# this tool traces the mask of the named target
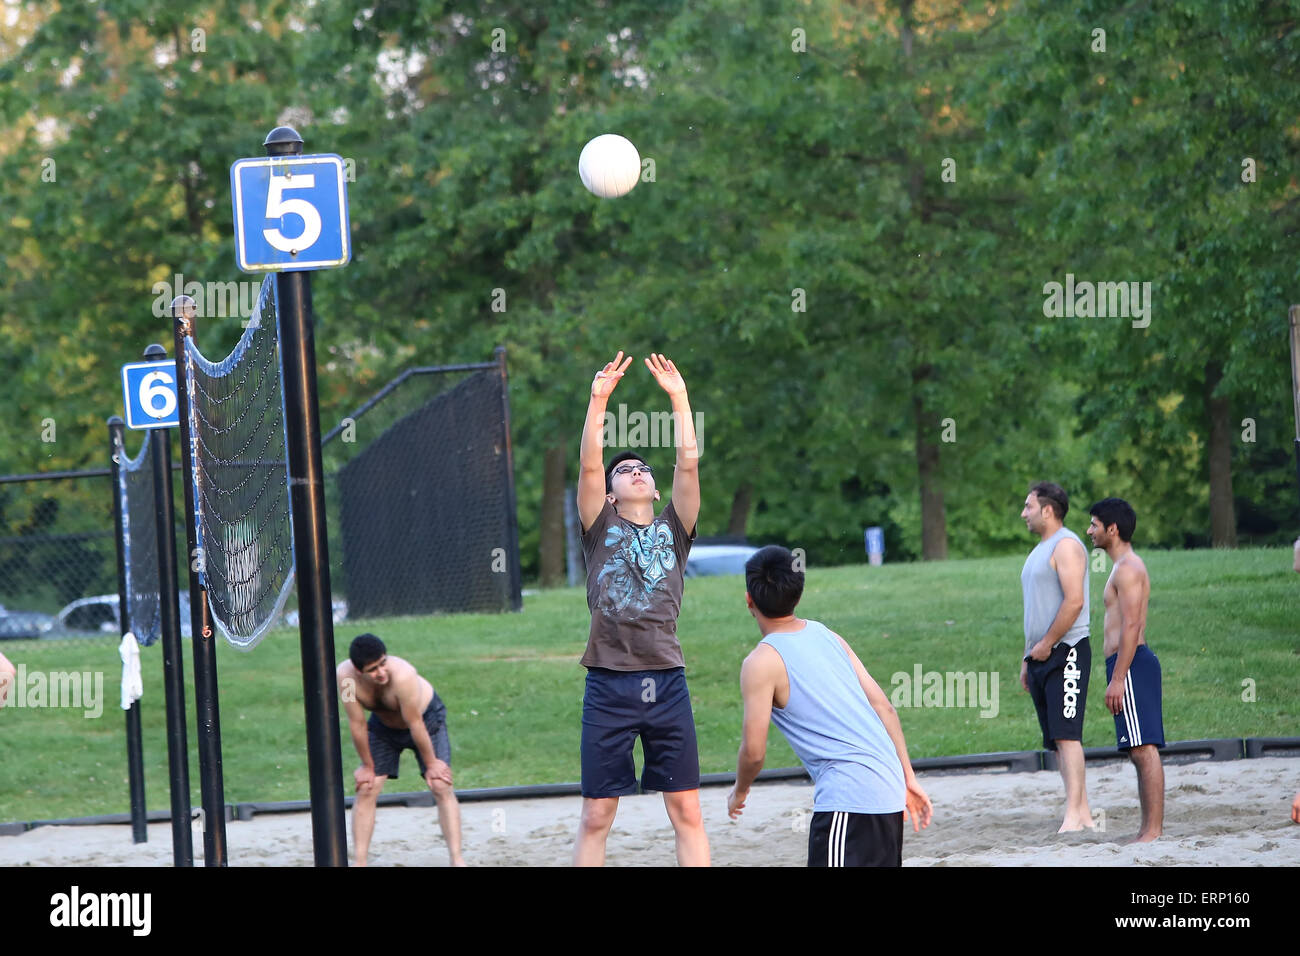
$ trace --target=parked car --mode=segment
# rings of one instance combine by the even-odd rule
[[[120,635],[119,598],[116,594],[86,597],[73,601],[59,611],[52,620],[52,625],[43,636],[55,639],[95,636],[106,634]],[[183,591],[179,595],[181,636],[187,638],[192,635],[189,595]]]
[[[760,549],[746,543],[702,543],[697,541],[691,549],[684,572],[685,577],[744,574],[746,560]]]
[[[37,638],[43,637],[50,629],[54,621],[53,617],[42,612],[6,609],[0,605],[0,640],[13,640]]]
[[[334,599],[332,603],[332,619],[335,624],[343,622],[347,618],[348,606],[347,601],[343,599]],[[288,611],[284,614],[284,624],[289,627],[297,627],[299,623],[299,614],[296,609]]]

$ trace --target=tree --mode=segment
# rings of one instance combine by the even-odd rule
[[[1107,480],[1156,510],[1158,534],[1171,544],[1198,540],[1187,525],[1204,525],[1204,489],[1208,478],[1209,539],[1218,547],[1236,544],[1232,461],[1262,463],[1269,452],[1237,440],[1241,415],[1249,410],[1273,437],[1286,413],[1285,285],[1295,274],[1283,253],[1299,212],[1292,176],[1298,144],[1290,133],[1299,104],[1292,88],[1275,80],[1294,71],[1300,51],[1295,3],[1133,6],[1116,11],[1111,4],[1087,3],[1077,13],[1053,4],[1029,3],[1006,25],[1004,55],[992,68],[999,102],[993,121],[1003,155],[1033,174],[1054,261],[1044,260],[1051,280],[1136,280],[1150,283],[1149,316],[1061,319],[1053,324],[1064,341],[1080,344],[1090,390],[1079,409],[1096,455],[1116,468]]]

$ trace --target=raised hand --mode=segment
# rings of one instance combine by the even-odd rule
[[[591,397],[596,398],[607,398],[612,392],[618,382],[632,361],[632,356],[628,355],[624,361],[624,353],[620,350],[613,361],[605,365],[603,369],[596,374],[591,387]]]
[[[671,396],[686,393],[686,387],[683,378],[672,361],[667,359],[663,354],[653,354],[644,360],[646,365],[654,376],[659,385]]]

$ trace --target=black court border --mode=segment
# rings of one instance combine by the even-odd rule
[[[1269,738],[1223,738],[1170,742],[1161,752],[1164,762],[1177,764],[1279,756],[1300,757],[1300,737],[1277,737]],[[1035,750],[919,758],[911,762],[916,773],[989,772],[1032,772],[1058,769],[1055,751]],[[475,802],[582,795],[579,782],[472,789],[455,792],[460,802]],[[14,836],[42,826],[81,826],[131,823],[129,812],[99,816],[0,823],[0,836]],[[257,814],[307,812],[312,806],[308,800],[226,804],[225,820],[249,821]],[[426,791],[380,795],[379,806],[433,807],[432,792]],[[759,781],[806,781],[810,779],[803,767],[770,769],[759,772]],[[1085,760],[1094,763],[1128,760],[1126,755],[1113,748],[1084,748]],[[734,773],[702,774],[700,786],[718,786],[734,784]],[[170,822],[170,810],[157,810],[147,813],[148,822]],[[354,797],[346,797],[346,804],[351,807]]]

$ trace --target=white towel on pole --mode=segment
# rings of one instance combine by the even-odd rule
[[[123,710],[130,710],[133,702],[142,697],[143,692],[139,646],[134,634],[128,631],[123,637],[119,647],[119,653],[123,663],[121,689],[121,706]]]

